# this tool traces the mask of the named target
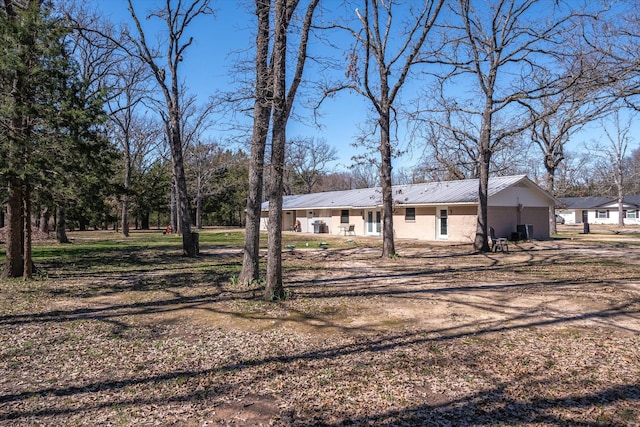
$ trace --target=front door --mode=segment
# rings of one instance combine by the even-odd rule
[[[381,215],[380,211],[367,211],[366,229],[367,235],[380,235],[381,227]]]

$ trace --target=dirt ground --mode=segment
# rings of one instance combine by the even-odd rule
[[[281,426],[340,425],[640,425],[640,243],[633,234],[613,233],[593,236],[570,235],[553,241],[510,243],[509,253],[476,254],[469,245],[425,244],[413,241],[397,241],[398,258],[382,259],[377,246],[357,237],[346,247],[333,247],[337,237],[328,236],[329,248],[302,247],[284,253],[286,289],[291,293],[288,300],[270,304],[260,300],[260,286],[246,287],[216,274],[219,264],[242,262],[237,248],[203,247],[197,270],[186,264],[171,269],[137,268],[125,274],[106,271],[48,277],[45,290],[3,284],[3,292],[9,300],[0,316],[0,425],[277,425]]]

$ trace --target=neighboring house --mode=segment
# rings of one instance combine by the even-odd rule
[[[476,234],[479,184],[477,179],[405,185],[393,186],[394,214],[393,220],[395,237],[425,240],[445,240],[459,242],[472,242]],[[285,196],[283,202],[283,230],[294,230],[299,222],[299,231],[311,233],[320,232],[335,234],[346,233],[351,225],[356,236],[381,236],[382,204],[380,187],[363,189]],[[560,202],[523,175],[490,178],[488,197],[488,225],[494,228],[497,237],[516,237],[512,233],[525,230],[532,234],[527,237],[541,240],[550,238],[549,216],[550,209]],[[268,223],[268,202],[262,205],[263,213],[260,229],[266,230]]]
[[[617,225],[619,217],[618,208],[618,202],[616,197],[570,197],[570,198],[560,198],[562,204],[556,212],[556,213],[564,218],[566,224],[579,224],[583,223],[600,224],[612,224]],[[640,196],[624,196],[623,201],[623,215],[625,224],[640,224]]]

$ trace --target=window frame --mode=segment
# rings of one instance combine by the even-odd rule
[[[439,207],[437,209],[436,217],[437,221],[436,225],[437,229],[436,231],[437,235],[436,235],[438,239],[443,239],[445,240],[449,238],[449,208],[445,206]]]
[[[349,210],[347,209],[343,209],[342,211],[341,209],[340,220],[340,224],[349,224]]]
[[[414,207],[406,207],[405,210],[405,222],[415,222],[416,220],[416,208]],[[412,212],[412,215],[410,215],[410,212]]]

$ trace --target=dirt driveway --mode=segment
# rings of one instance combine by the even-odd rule
[[[564,327],[612,327],[640,334],[640,324],[637,317],[625,314],[630,304],[636,303],[640,292],[640,246],[620,246],[565,241],[561,242],[529,242],[511,246],[510,253],[475,254],[467,245],[415,246],[414,242],[399,243],[399,259],[380,260],[378,248],[361,248],[327,251],[297,251],[286,254],[286,263],[296,266],[309,264],[315,266],[307,271],[294,266],[297,271],[289,276],[288,285],[296,299],[307,301],[322,300],[323,307],[332,299],[336,308],[328,313],[339,318],[340,328],[386,329],[409,325],[429,329],[452,328],[461,332],[486,331],[558,324]],[[320,316],[314,321],[323,329],[326,325]],[[315,323],[310,320],[307,326],[312,327]],[[293,319],[294,324],[300,324],[299,319]]]

